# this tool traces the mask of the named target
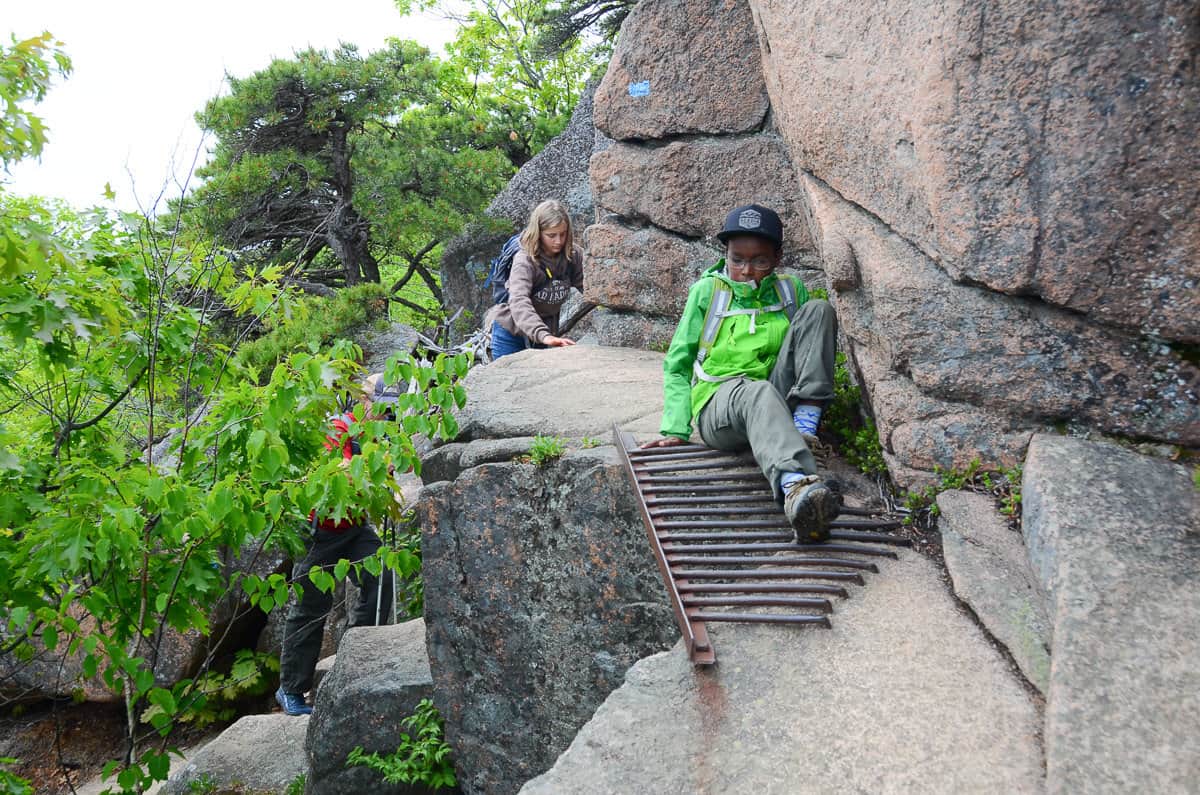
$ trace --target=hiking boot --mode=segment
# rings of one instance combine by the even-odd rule
[[[823,474],[826,487],[840,497],[843,492],[842,481],[829,471],[829,462],[834,453],[832,446],[821,442],[816,435],[801,432],[801,435],[810,451],[813,455],[819,469]]]
[[[280,706],[287,715],[295,716],[311,714],[313,711],[312,707],[307,705],[302,694],[290,693],[284,692],[282,687],[275,692],[275,699]]]
[[[833,456],[833,447],[820,441],[817,435],[801,432],[801,435],[816,461],[821,468],[827,468],[829,459]]]
[[[829,539],[829,526],[840,510],[840,499],[818,475],[809,475],[788,485],[785,492],[784,511],[796,535],[796,542],[802,544],[823,542]]]

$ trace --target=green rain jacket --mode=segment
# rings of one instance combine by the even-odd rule
[[[760,308],[781,303],[775,285],[779,278],[790,279],[795,286],[797,307],[809,299],[805,284],[790,276],[771,273],[755,289],[746,283],[733,281],[724,274],[725,260],[721,260],[711,267],[691,286],[684,311],[664,360],[664,406],[660,433],[685,439],[691,438],[692,421],[721,385],[693,378],[693,364],[697,355],[704,321],[718,280],[728,283],[732,290],[730,310]],[[742,376],[754,380],[766,380],[770,375],[789,327],[789,318],[783,310],[754,315],[755,333],[751,334],[751,315],[735,315],[724,318],[704,365],[703,370],[713,377]]]

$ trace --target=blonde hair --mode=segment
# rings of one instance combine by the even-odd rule
[[[569,212],[561,202],[552,199],[541,202],[532,212],[527,225],[520,237],[520,248],[536,262],[541,253],[541,233],[546,229],[565,223],[567,227],[566,241],[562,253],[569,260],[573,254],[573,231]]]

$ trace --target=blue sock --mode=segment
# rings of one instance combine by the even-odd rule
[[[808,475],[800,472],[783,472],[780,477],[780,484],[781,490],[786,490],[788,486],[797,481],[809,477]]]
[[[793,421],[796,429],[802,433],[814,436],[817,434],[817,429],[822,413],[822,408],[818,406],[804,405],[799,405],[792,411]]]

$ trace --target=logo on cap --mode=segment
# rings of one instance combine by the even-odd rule
[[[747,209],[742,212],[738,218],[738,224],[741,228],[748,229],[757,229],[761,224],[761,215],[757,210]]]

